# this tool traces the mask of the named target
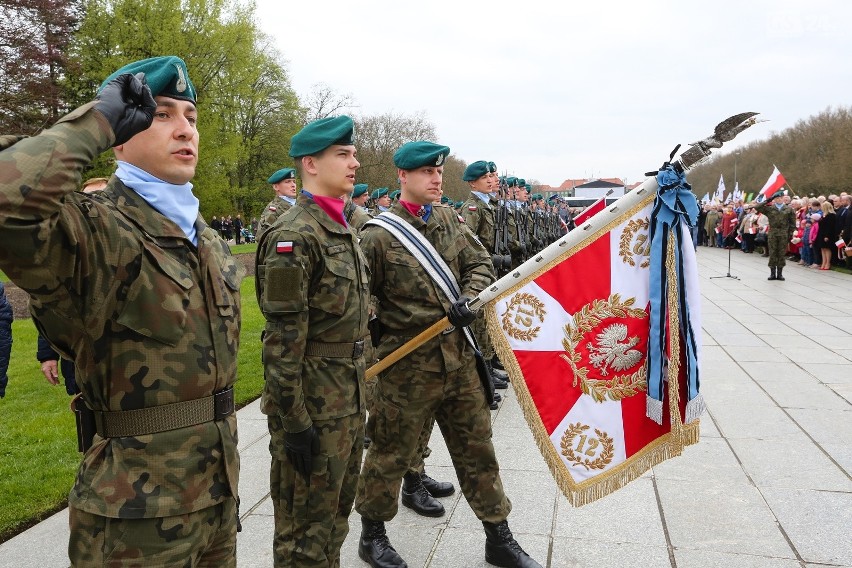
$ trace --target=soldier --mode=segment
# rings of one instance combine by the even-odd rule
[[[461,329],[476,320],[466,304],[493,280],[488,254],[452,209],[431,205],[441,188],[444,161],[450,153],[447,147],[428,142],[408,142],[393,155],[402,187],[401,199],[391,210],[434,247],[448,266],[461,291],[461,297],[452,304],[439,291],[426,270],[396,237],[372,220],[363,231],[362,245],[372,274],[369,286],[380,302],[379,316],[386,333],[377,348],[380,359],[449,313],[452,328],[434,338],[381,374],[377,387],[375,439],[367,453],[359,482],[356,510],[362,515],[362,531],[359,543],[359,556],[373,567],[407,567],[389,542],[383,523],[395,517],[401,479],[416,453],[416,443],[424,426],[433,414],[444,436],[466,499],[486,529],[486,560],[499,566],[540,567],[516,543],[506,521],[511,505],[503,490],[491,436],[490,416],[472,348]]]
[[[358,235],[364,224],[372,218],[363,205],[366,204],[368,184],[355,184],[351,198],[347,200],[344,209],[344,215],[347,222]]]
[[[352,139],[354,123],[345,115],[311,122],[292,138],[290,153],[305,185],[294,206],[260,237],[257,254],[257,299],[267,321],[263,337],[265,380],[261,409],[268,417],[272,463],[270,481],[275,520],[274,566],[339,567],[339,551],[348,531],[348,518],[354,499],[363,446],[365,410],[363,397],[365,364],[363,353],[368,317],[368,272],[355,236],[345,222],[343,197],[353,191],[355,172],[359,166]]]
[[[128,64],[103,81],[95,100],[73,111],[40,135],[20,141],[1,152],[0,265],[8,276],[31,295],[31,312],[38,329],[64,358],[75,361],[82,398],[75,401],[83,426],[94,424],[94,437],[79,436],[85,453],[69,497],[70,559],[73,566],[102,566],[125,562],[148,566],[235,566],[238,480],[237,421],[232,409],[240,326],[240,281],[244,272],[220,237],[199,217],[199,203],[190,190],[198,159],[196,93],[183,61],[176,57],[157,57]],[[92,194],[76,193],[82,171],[99,153],[113,147],[118,166],[106,189]]]
[[[465,170],[462,179],[470,185],[471,193],[464,205],[461,212],[467,226],[483,245],[492,258],[492,267],[495,256],[494,245],[495,234],[494,229],[495,208],[491,203],[491,197],[497,188],[496,166],[490,167],[491,162],[481,161],[472,162]],[[504,389],[508,387],[507,374],[494,368],[493,359],[495,352],[486,328],[485,312],[479,312],[472,328],[480,347],[495,389]],[[499,400],[495,396],[495,401],[491,406],[492,410],[496,410]],[[490,284],[496,280],[496,275],[492,269]]]
[[[275,196],[262,213],[257,233],[258,241],[261,233],[264,232],[274,224],[277,219],[294,205],[296,201],[297,190],[296,179],[296,170],[292,168],[284,168],[275,172],[268,178],[267,182],[271,184],[275,192]]]
[[[785,253],[795,228],[795,214],[790,206],[783,202],[784,190],[778,190],[770,197],[755,207],[757,211],[765,215],[769,221],[769,232],[767,233],[769,256],[768,266],[770,267],[770,275],[767,280],[785,280],[782,271],[786,263]]]
[[[376,189],[372,192],[371,196],[374,206],[371,214],[375,216],[384,211],[388,210],[391,204],[391,200],[388,194],[390,190],[386,187]]]

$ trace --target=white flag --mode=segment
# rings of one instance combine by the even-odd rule
[[[720,174],[720,178],[718,186],[716,192],[714,196],[714,201],[720,203],[724,202],[724,194],[726,190],[723,175]]]

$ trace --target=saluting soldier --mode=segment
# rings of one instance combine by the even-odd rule
[[[769,223],[769,230],[767,234],[767,244],[769,252],[768,266],[770,267],[770,275],[767,280],[779,280],[784,281],[783,268],[786,264],[785,253],[796,227],[795,211],[782,200],[786,193],[782,189],[777,191],[762,203],[756,205],[756,210],[767,216]]]
[[[449,208],[431,206],[442,185],[443,164],[451,151],[445,146],[421,141],[404,144],[393,156],[402,187],[401,199],[390,211],[428,241],[448,266],[461,291],[461,297],[452,303],[440,293],[426,270],[399,239],[374,220],[365,226],[361,243],[371,270],[370,287],[380,302],[379,317],[386,333],[377,347],[380,359],[447,314],[454,328],[430,340],[380,375],[375,406],[375,438],[367,453],[359,482],[356,510],[363,516],[358,555],[373,567],[401,567],[408,566],[390,544],[383,524],[395,517],[401,479],[415,456],[416,443],[427,421],[434,415],[444,436],[466,499],[486,529],[486,561],[502,567],[540,567],[516,543],[506,521],[512,505],[504,493],[491,436],[490,414],[482,384],[477,372],[473,349],[461,329],[476,320],[466,303],[493,281],[488,253],[465,227],[464,221]]]
[[[276,220],[295,204],[297,195],[296,172],[295,168],[284,168],[278,170],[269,177],[267,181],[272,187],[275,192],[275,196],[269,204],[265,208],[261,216],[258,233],[264,232],[272,226]]]
[[[155,57],[126,65],[102,82],[95,101],[80,107],[37,136],[20,140],[0,153],[0,265],[7,276],[31,295],[31,313],[39,330],[61,356],[75,362],[82,397],[74,402],[80,414],[96,424],[93,439],[83,435],[79,441],[86,450],[69,497],[70,557],[72,566],[106,566],[124,562],[147,566],[235,566],[238,480],[237,421],[232,409],[240,326],[240,281],[244,272],[218,234],[202,220],[191,183],[198,159],[196,92],[180,57]],[[96,156],[112,146],[118,165],[105,190],[90,194],[76,192],[82,171]]]
[[[261,236],[257,254],[257,299],[267,321],[263,336],[264,387],[261,410],[269,417],[271,464],[270,488],[275,517],[274,566],[339,567],[339,552],[348,531],[348,518],[354,499],[363,446],[365,411],[364,394],[364,338],[367,334],[369,293],[366,263],[355,236],[345,222],[343,197],[353,191],[355,174],[359,164],[352,138],[354,123],[345,115],[311,122],[292,138],[290,153],[305,185],[294,206]]]

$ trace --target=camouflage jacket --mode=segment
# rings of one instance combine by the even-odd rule
[[[240,325],[240,281],[244,271],[215,231],[197,218],[198,246],[192,244],[178,226],[149,206],[141,197],[113,177],[104,191],[89,195],[73,191],[79,186],[81,170],[99,153],[109,148],[114,140],[109,124],[89,104],[81,107],[38,136],[23,140],[0,152],[0,267],[12,280],[31,295],[31,311],[38,329],[63,357],[76,362],[76,379],[89,406],[98,411],[134,410],[206,397],[235,383]],[[85,454],[68,501],[73,507],[108,517],[147,518],[182,514],[215,505],[238,491],[237,419],[233,414],[224,420],[134,437],[102,438],[96,435],[92,447]]]
[[[377,348],[377,357],[382,358],[448,314],[449,301],[437,288],[426,271],[399,241],[383,228],[367,224],[362,233],[361,246],[366,256],[371,273],[370,288],[379,301],[378,315],[384,331],[381,341]],[[427,222],[411,214],[401,204],[395,204],[390,211],[406,220],[430,242],[451,269],[459,284],[462,295],[473,298],[493,281],[490,255],[466,227],[462,218],[450,208],[434,207]],[[447,372],[460,368],[465,360],[474,355],[460,330],[456,329],[449,333],[440,334],[426,343],[402,361],[421,370],[436,372]]]
[[[311,355],[308,351],[329,344],[353,344],[367,336],[369,294],[366,262],[353,232],[335,222],[308,196],[300,194],[295,205],[268,231],[263,233],[257,249],[257,299],[266,319],[263,341],[265,384],[262,400],[262,411],[268,415],[280,415],[285,432],[300,432],[311,426],[314,420],[326,420],[348,416],[364,409],[363,390],[365,364],[363,356],[333,357]]]
[[[795,212],[786,204],[780,209],[774,206],[771,201],[766,201],[756,206],[756,210],[766,216],[769,222],[769,230],[768,235],[772,238],[776,238],[780,239],[782,237],[775,237],[775,235],[784,235],[784,240],[790,240],[796,228]]]
[[[349,201],[344,210],[344,214],[347,221],[355,232],[357,236],[359,234],[365,223],[373,217],[365,209]]]
[[[474,233],[482,244],[490,254],[494,254],[494,249],[495,235],[494,231],[495,215],[494,208],[491,204],[483,202],[480,198],[475,195],[471,194],[462,206],[460,213],[465,220],[465,223],[470,231]]]
[[[277,219],[292,207],[290,203],[279,196],[277,194],[271,202],[267,205],[262,214],[259,223],[257,232],[258,236],[274,225]]]

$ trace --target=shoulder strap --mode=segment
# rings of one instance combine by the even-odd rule
[[[398,239],[420,264],[451,303],[455,302],[460,297],[460,288],[454,275],[443,259],[428,240],[402,218],[390,212],[384,212],[366,223],[366,225],[374,225],[385,229]],[[469,343],[478,351],[478,347],[469,329],[464,326],[463,331]]]

